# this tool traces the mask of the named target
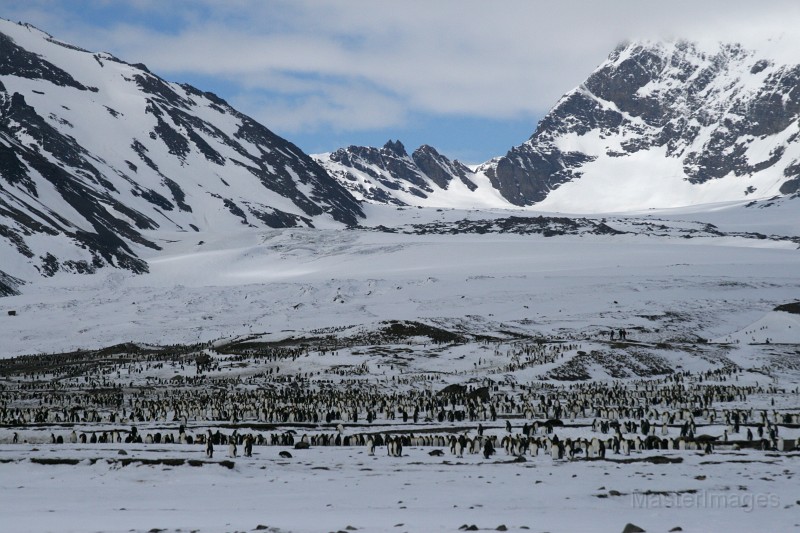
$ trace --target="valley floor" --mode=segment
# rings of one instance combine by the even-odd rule
[[[357,229],[293,229],[225,234],[159,235],[164,249],[147,257],[151,272],[143,277],[106,269],[93,276],[57,276],[23,287],[23,295],[0,299],[0,522],[11,531],[456,531],[468,529],[551,532],[622,531],[629,522],[647,531],[790,531],[800,529],[797,477],[800,464],[800,331],[799,223],[793,212],[767,223],[739,207],[698,213],[668,212],[588,220],[503,212],[416,211],[371,213],[371,226]],[[363,442],[296,450],[291,444],[255,445],[252,457],[227,457],[224,444],[208,460],[200,443],[207,432],[265,437],[310,434],[353,438],[405,436],[410,440],[397,458],[379,444],[373,457]],[[449,436],[498,443],[496,455],[450,452]],[[136,428],[142,436],[189,434],[195,444],[123,442]],[[498,445],[508,438],[542,444],[537,453]],[[72,443],[81,436],[117,435],[121,442]],[[598,438],[609,446],[603,459],[587,449]],[[423,446],[410,438],[436,434],[441,439]],[[448,414],[473,410],[471,418],[447,420]],[[417,406],[422,412],[418,421],[401,419]],[[551,458],[565,449],[575,457]],[[594,422],[613,424],[601,432]]]
[[[524,217],[524,213],[461,211],[378,212],[370,218],[372,226],[356,230],[289,229],[228,234],[158,234],[162,252],[146,251],[151,274],[139,276],[107,268],[92,276],[58,275],[24,287],[23,295],[0,299],[0,356],[99,348],[123,342],[163,344],[219,341],[246,335],[268,333],[276,339],[324,328],[362,326],[368,329],[385,320],[428,320],[473,334],[509,332],[577,337],[631,327],[642,340],[731,339],[781,303],[800,300],[800,229],[790,205],[770,225],[753,219],[753,212],[742,210],[696,213],[669,213],[590,220],[559,217]],[[752,342],[800,342],[798,333],[761,330],[738,340]]]

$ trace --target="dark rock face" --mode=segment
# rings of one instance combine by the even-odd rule
[[[794,178],[785,182],[781,185],[780,192],[786,195],[791,195],[797,193],[800,189],[800,178]]]
[[[497,161],[496,165],[487,169],[486,173],[494,187],[512,204],[521,206],[535,203],[544,199],[550,191],[562,183],[581,175],[577,168],[582,164],[594,159],[578,152],[561,153],[555,149],[549,149],[539,146],[533,148],[523,145],[509,151],[507,155]]]
[[[25,282],[22,280],[9,275],[2,271],[0,271],[0,297],[18,295],[20,294],[19,289]]]
[[[376,148],[353,146],[338,150],[331,155],[331,160],[364,173],[389,189],[399,190],[401,185],[397,182],[405,182],[411,185],[410,190],[419,196],[424,197],[423,191],[429,193],[433,190],[427,182],[424,176],[409,157],[402,143],[389,141],[381,149]]]
[[[422,173],[442,189],[446,189],[453,178],[456,177],[472,191],[476,190],[477,186],[469,179],[469,175],[475,174],[469,168],[457,161],[451,161],[437,152],[434,148],[428,145],[421,145],[412,155],[413,160]]]
[[[86,158],[84,150],[72,139],[62,135],[52,127],[29,106],[22,95],[15,93],[9,98],[7,93],[0,93],[0,139],[8,140],[12,147],[15,135],[22,131],[32,136],[47,139],[46,150],[53,158],[74,169],[75,175],[54,163],[39,150],[19,145],[15,146],[16,152],[5,149],[3,158],[8,164],[10,180],[4,171],[3,175],[9,185],[20,184],[33,198],[37,197],[37,186],[31,176],[33,171],[49,183],[67,204],[84,217],[94,228],[94,232],[87,232],[31,204],[29,199],[13,196],[13,187],[0,197],[0,213],[17,224],[17,229],[4,224],[7,234],[15,236],[14,241],[25,241],[24,236],[39,233],[52,235],[63,234],[91,253],[93,261],[118,265],[138,273],[147,271],[147,264],[134,256],[126,240],[155,249],[159,247],[143,237],[138,230],[158,227],[150,218],[123,205],[113,196],[114,188]],[[127,216],[133,223],[111,215],[104,205],[108,205]],[[45,223],[38,222],[24,211],[32,212]],[[42,269],[46,276],[50,270],[44,261]],[[20,209],[20,205],[28,206],[26,210]]]
[[[310,156],[218,97],[190,86],[166,82],[141,65],[128,64],[108,54],[94,54],[57,41],[37,29],[0,20],[0,248],[20,254],[40,275],[49,276],[61,271],[89,274],[106,265],[143,273],[149,268],[136,252],[139,247],[158,249],[157,239],[143,232],[152,230],[199,231],[234,224],[264,227],[313,226],[315,217],[327,217],[346,225],[355,225],[364,216],[359,203]],[[86,73],[87,63],[104,82],[101,91],[78,79]],[[7,295],[17,290],[16,271],[10,270],[0,290]],[[43,249],[42,238],[32,245],[34,235],[52,238],[52,245]]]
[[[800,65],[778,66],[739,45],[724,45],[712,52],[705,52],[688,42],[653,44],[634,43],[621,45],[581,86],[564,96],[542,121],[530,139],[504,156],[484,165],[483,170],[506,199],[515,205],[530,205],[540,201],[561,184],[581,177],[583,169],[598,155],[559,150],[558,141],[568,135],[582,136],[594,131],[603,139],[617,140],[623,151],[603,154],[610,157],[624,157],[642,150],[665,149],[666,156],[681,159],[687,182],[698,184],[729,176],[748,176],[765,171],[775,172],[778,178],[785,167],[788,181],[780,191],[785,194],[797,188],[793,181],[796,175],[786,157],[788,146],[797,142],[798,133],[787,134],[785,139],[776,138],[770,149],[755,160],[748,147],[754,142],[788,132],[797,122],[800,111]]]
[[[337,150],[320,163],[347,188],[368,201],[398,205],[407,204],[396,196],[395,192],[404,192],[422,199],[426,198],[437,189],[447,189],[453,180],[459,180],[471,190],[475,190],[476,186],[470,179],[473,171],[457,161],[452,161],[437,152],[433,147],[426,145],[419,147],[410,157],[401,142],[389,140],[382,148],[352,146]],[[356,171],[368,178],[367,187],[361,184],[355,175]]]
[[[88,90],[85,86],[79,83],[67,72],[43,59],[39,56],[20,47],[7,35],[0,33],[0,76],[13,75],[31,79],[42,79],[59,86],[69,86],[81,90]]]

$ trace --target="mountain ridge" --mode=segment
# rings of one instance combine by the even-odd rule
[[[456,160],[451,160],[429,145],[421,145],[410,156],[401,142],[389,140],[380,148],[353,146],[339,149],[329,154],[312,155],[320,164],[359,200],[396,205],[407,205],[404,197],[424,200],[437,193],[448,190],[451,185],[471,192],[478,189],[478,185],[472,181],[474,173],[470,168]]]
[[[0,232],[5,274],[16,280],[52,275],[59,271],[89,273],[108,265],[139,273],[147,271],[147,263],[140,257],[143,251],[159,249],[157,239],[147,233],[156,230],[196,231],[247,226],[268,228],[325,225],[354,225],[364,216],[359,204],[305,153],[215,95],[187,85],[168,82],[150,72],[145,65],[127,63],[107,53],[93,53],[59,41],[32,26],[0,21]],[[18,284],[5,284],[10,293]]]
[[[800,195],[800,65],[783,65],[756,51],[729,44],[703,49],[688,41],[622,43],[581,84],[561,97],[524,143],[474,168],[450,159],[427,144],[409,154],[400,140],[390,140],[381,148],[353,146],[311,156],[212,93],[188,85],[165,81],[141,63],[128,63],[106,52],[92,52],[60,41],[30,25],[0,20],[0,253],[0,295],[15,295],[29,280],[62,272],[87,274],[109,266],[140,273],[148,272],[147,257],[159,252],[168,232],[236,231],[240,228],[355,227],[365,218],[362,203],[427,207],[513,209],[579,213],[615,212]]]
[[[800,82],[800,65],[782,64],[738,44],[720,44],[713,48],[684,40],[661,42],[623,42],[577,87],[567,92],[540,121],[531,137],[505,154],[479,165],[470,176],[472,183],[489,184],[508,206],[583,213],[669,207],[796,194],[800,188],[800,145],[796,131],[800,114],[800,94],[795,90]],[[358,175],[359,167],[348,168],[322,154],[316,158],[342,183]],[[377,179],[389,193],[403,179],[388,172]],[[460,207],[482,206],[489,191],[471,190],[476,194]],[[395,197],[391,200],[415,205],[414,197]]]

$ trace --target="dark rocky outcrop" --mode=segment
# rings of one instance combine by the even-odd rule
[[[410,157],[401,141],[390,141],[381,148],[355,146],[339,149],[320,161],[339,182],[355,194],[370,202],[403,205],[407,203],[396,193],[403,192],[423,200],[427,198],[438,189],[447,190],[454,179],[460,181],[470,190],[474,191],[477,187],[470,179],[473,171],[457,161],[451,161],[428,145],[419,146]],[[360,183],[356,173],[366,177],[368,182],[365,186]]]

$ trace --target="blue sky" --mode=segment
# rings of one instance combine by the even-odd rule
[[[725,0],[654,2],[643,0],[567,0],[560,2],[530,0],[452,0],[424,1],[346,0],[0,0],[0,16],[11,20],[29,22],[59,38],[94,51],[108,51],[131,63],[143,62],[154,72],[171,81],[187,82],[213,92],[310,153],[329,151],[352,144],[380,146],[390,139],[400,139],[409,151],[426,143],[465,163],[481,163],[525,141],[534,131],[538,120],[568,91],[579,85],[618,43],[625,40],[683,38],[715,41],[757,41],[784,33],[794,35],[800,21],[800,2],[785,0]]]

